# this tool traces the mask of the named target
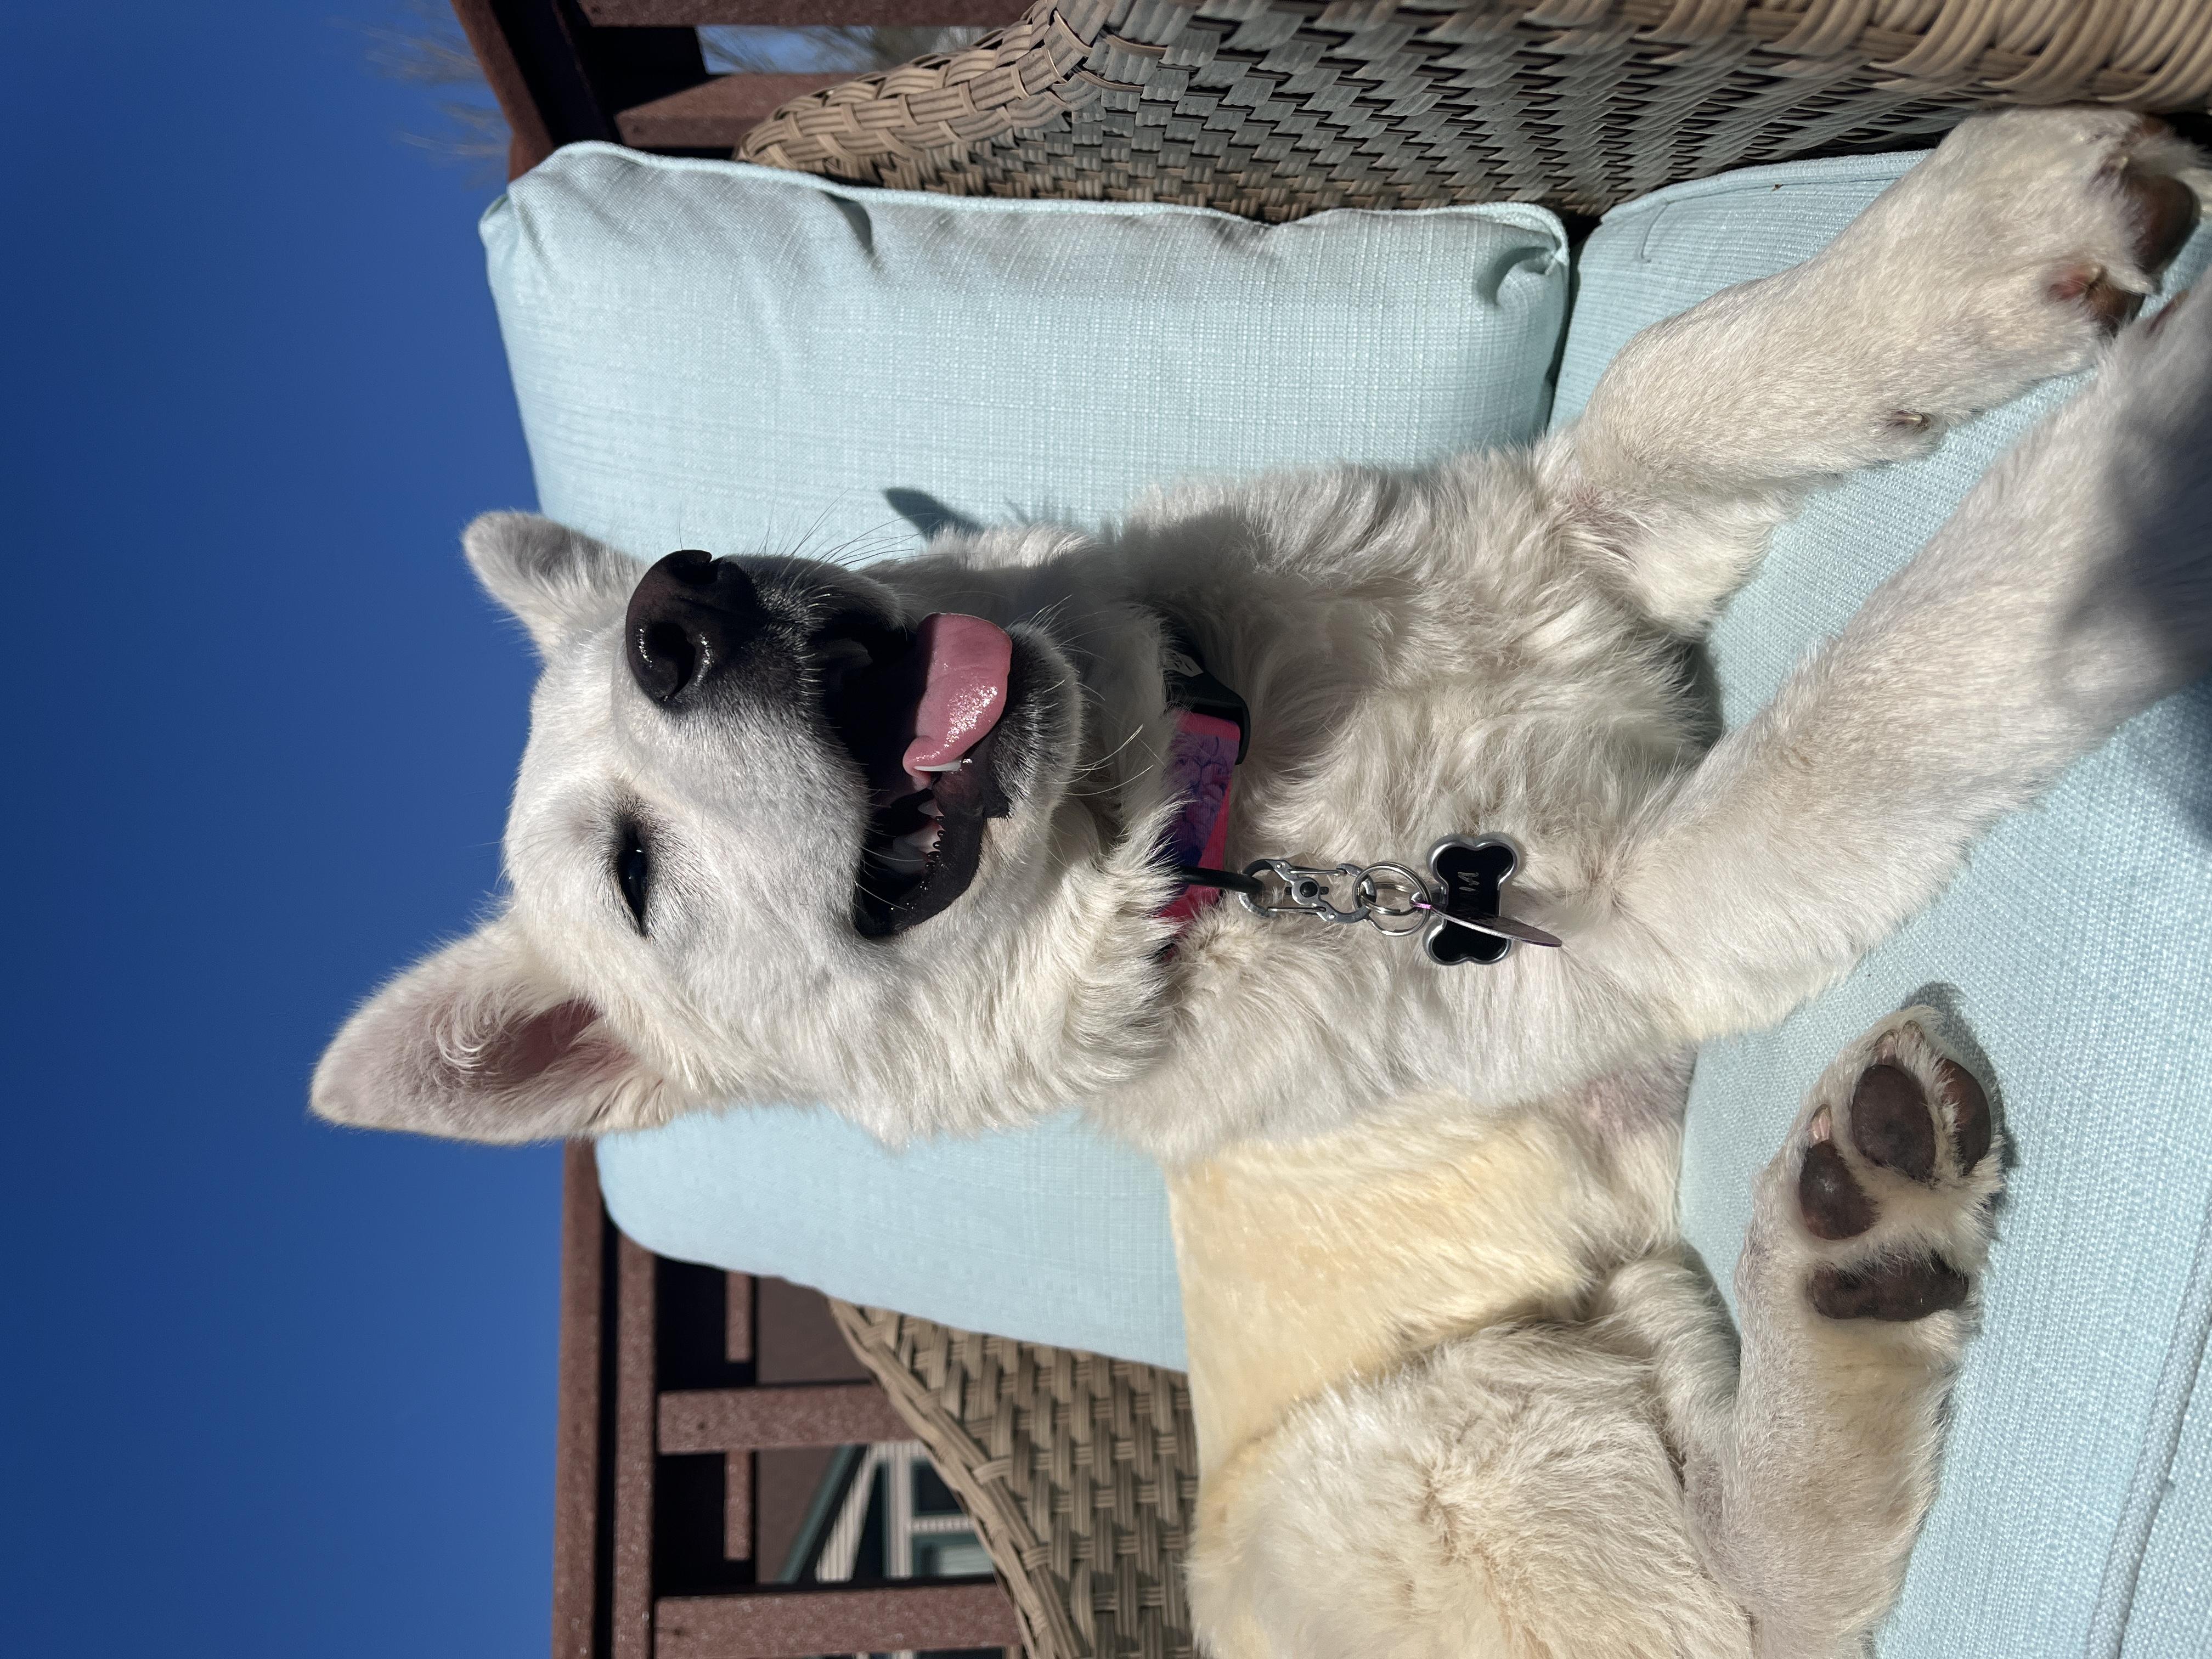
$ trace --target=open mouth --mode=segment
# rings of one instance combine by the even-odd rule
[[[1012,644],[1003,630],[979,618],[948,613],[931,615],[912,635],[886,628],[863,615],[834,617],[817,636],[815,654],[825,718],[867,781],[871,805],[855,884],[853,909],[855,928],[866,936],[887,938],[940,913],[968,890],[979,867],[987,822],[1012,811],[994,763],[1002,720],[1012,701]]]

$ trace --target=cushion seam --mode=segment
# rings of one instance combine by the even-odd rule
[[[2208,1201],[2185,1292],[2161,1371],[2129,1492],[2113,1533],[2085,1650],[2094,1659],[2118,1659],[2124,1649],[2139,1579],[2184,1428],[2212,1338],[2212,1203]]]
[[[708,157],[659,155],[601,140],[586,140],[562,146],[548,161],[597,155],[647,172],[705,173],[850,198],[860,204],[884,201],[956,213],[1146,217],[1187,216],[1258,229],[1287,229],[1306,219],[1273,226],[1204,206],[1177,203],[1100,202],[1072,199],[973,196],[858,185],[805,172]],[[1564,222],[1552,210],[1535,202],[1455,203],[1414,210],[1335,209],[1330,212],[1391,218],[1473,217],[1519,228],[1547,238],[1555,256],[1564,256],[1570,246]],[[527,185],[537,168],[511,182],[507,192]],[[485,210],[486,219],[507,199],[503,194]]]
[[[1762,164],[1665,186],[1607,210],[1600,222],[1609,226],[1686,201],[1703,201],[1742,194],[1766,195],[1778,189],[1800,189],[1873,183],[1893,184],[1932,150],[1891,150],[1873,157],[1845,157]],[[1911,158],[1904,167],[1882,165],[1895,156]]]

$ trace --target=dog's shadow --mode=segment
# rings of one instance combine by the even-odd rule
[[[2172,762],[2160,767],[2166,787],[2202,840],[2212,842],[2212,680],[2203,677],[2212,652],[2212,373],[2192,397],[2164,405],[2147,399],[2125,409],[2121,416],[2127,428],[2105,489],[2121,520],[2105,578],[2076,609],[2072,626],[2087,653],[2109,647],[2109,637],[2148,642],[2193,682],[2173,698],[2179,717]],[[2208,319],[2186,313],[2212,304],[2212,277],[2200,277],[2196,294],[2174,300],[2159,320],[2205,334]],[[2194,337],[2158,342],[2166,349],[2207,357],[2205,341]]]

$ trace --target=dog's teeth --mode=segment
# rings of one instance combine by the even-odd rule
[[[941,817],[941,809],[933,796],[927,796],[916,804],[916,809],[924,815],[933,819]]]
[[[921,831],[892,839],[883,855],[883,863],[896,873],[908,875],[917,873],[927,866],[930,848],[921,843]]]

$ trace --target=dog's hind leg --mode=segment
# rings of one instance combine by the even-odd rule
[[[1761,1659],[1825,1659],[1851,1651],[1894,1600],[1917,1531],[1935,1492],[1942,1404],[1966,1337],[1974,1282],[1986,1255],[1990,1203],[2000,1188],[1999,1148],[1983,1085],[1935,1042],[1930,1011],[1911,1008],[1883,1022],[1846,1050],[1814,1086],[1781,1150],[1759,1180],[1753,1222],[1735,1275],[1743,1330],[1740,1382],[1714,1361],[1714,1330],[1668,1313],[1695,1304],[1650,1293],[1623,1297],[1615,1321],[1635,1320],[1662,1332],[1678,1377],[1659,1377],[1680,1443],[1693,1536],[1708,1570],[1749,1612]]]
[[[1766,710],[1723,740],[1677,788],[1652,805],[1582,915],[1559,917],[1588,982],[1610,985],[1668,1048],[1769,1025],[1828,985],[1943,889],[1975,836],[2036,794],[2126,720],[2212,666],[2212,299],[2197,298],[2127,331],[2094,383],[2001,459],[1912,562],[1878,589],[1838,638],[1802,663]]]
[[[2100,343],[2134,309],[2197,216],[2197,194],[2212,185],[2197,155],[2154,120],[2108,108],[2015,111],[1965,122],[1930,158],[1890,187],[1817,257],[1777,275],[1733,288],[1638,335],[1603,374],[1579,420],[1546,446],[1544,464],[1573,524],[1619,569],[1642,608],[1670,629],[1695,634],[1756,565],[1771,527],[1795,511],[1808,489],[1852,470],[1925,453],[1946,428],[2046,378],[2087,367]]]

